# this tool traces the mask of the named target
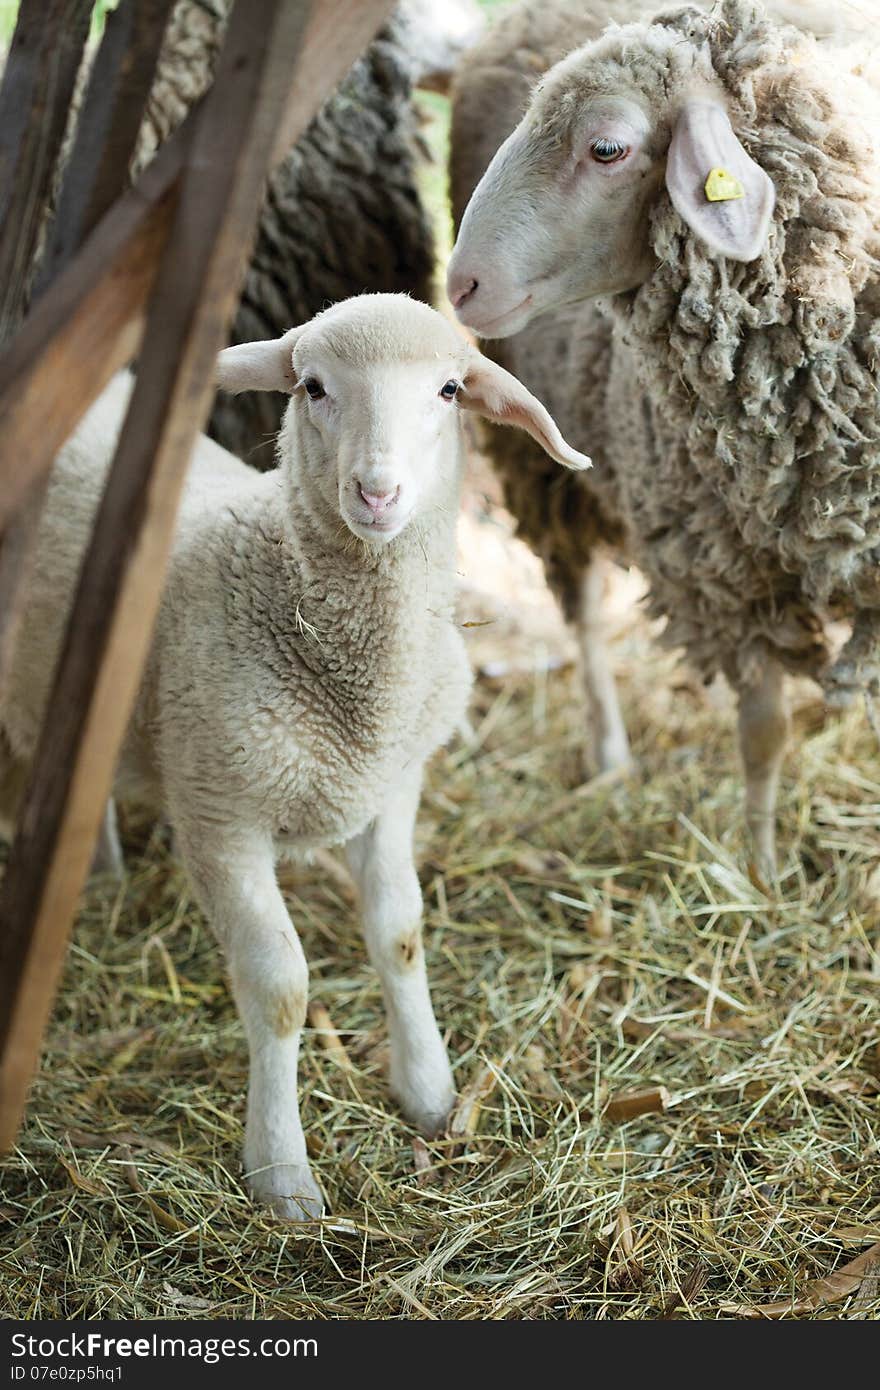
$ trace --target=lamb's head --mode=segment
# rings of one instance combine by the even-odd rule
[[[555,460],[575,470],[589,466],[589,460],[566,444],[551,416],[517,379],[481,355],[442,314],[404,295],[374,294],[342,301],[280,339],[231,347],[219,355],[217,381],[224,390],[285,390],[292,396],[280,437],[280,461],[291,468],[294,488],[298,480],[314,489],[328,511],[339,515],[350,531],[366,542],[382,545],[392,541],[413,519],[440,503],[447,505],[457,482],[461,458],[461,407],[527,430]]]
[[[709,252],[744,262],[757,258],[766,244],[774,206],[774,185],[735,132],[748,128],[755,93],[748,88],[744,100],[728,68],[730,55],[743,53],[750,38],[766,47],[768,38],[782,55],[787,35],[748,0],[726,0],[710,14],[687,5],[647,21],[614,28],[556,64],[536,88],[524,118],[497,152],[467,206],[449,268],[448,292],[461,320],[488,338],[516,333],[535,315],[561,305],[638,288],[657,265],[657,250],[652,241],[652,216],[667,192],[678,215]]]

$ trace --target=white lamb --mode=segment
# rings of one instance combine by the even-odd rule
[[[295,1079],[309,981],[305,956],[276,881],[275,863],[283,853],[343,843],[361,894],[365,943],[381,979],[389,1021],[392,1086],[406,1115],[427,1133],[442,1127],[454,1097],[451,1070],[431,1006],[421,943],[421,895],[411,846],[424,764],[464,715],[472,676],[453,616],[456,514],[463,450],[459,405],[524,427],[559,462],[579,469],[589,462],[567,446],[546,410],[513,377],[481,356],[435,311],[402,295],[374,295],[347,300],[276,341],[239,345],[220,354],[218,381],[226,390],[267,389],[293,393],[279,439],[279,470],[260,475],[205,438],[199,440],[187,481],[167,583],[148,664],[120,761],[115,792],[165,809],[198,898],[223,948],[251,1054],[244,1163],[252,1193],[289,1219],[321,1214],[322,1196],[308,1166]],[[0,701],[0,786],[5,816],[12,816],[26,763],[33,754],[70,594],[130,392],[131,378],[118,377],[93,407],[56,461],[11,680]]]

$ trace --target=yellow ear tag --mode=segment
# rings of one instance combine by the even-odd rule
[[[714,202],[739,199],[745,197],[745,191],[743,186],[737,178],[722,168],[713,168],[706,179],[705,192],[708,200]]]

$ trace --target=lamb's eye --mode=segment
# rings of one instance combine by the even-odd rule
[[[322,399],[326,393],[320,381],[313,377],[307,377],[303,383],[304,387],[309,398],[316,401]]]
[[[453,401],[456,396],[460,387],[460,382],[451,379],[444,384],[439,393],[444,400]]]
[[[591,142],[590,148],[593,159],[598,162],[608,164],[619,161],[629,153],[629,146],[620,141],[602,137],[598,137]]]

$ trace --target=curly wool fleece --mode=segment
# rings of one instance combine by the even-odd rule
[[[638,88],[656,113],[667,108],[669,89],[693,76],[722,81],[735,127],[749,153],[772,177],[778,197],[770,237],[762,257],[745,266],[714,256],[695,239],[662,191],[652,211],[651,240],[659,265],[640,289],[607,300],[611,332],[600,333],[601,314],[591,303],[544,318],[495,352],[547,400],[563,427],[588,444],[597,466],[587,480],[557,479],[553,503],[525,496],[529,479],[522,468],[516,484],[506,472],[510,502],[533,542],[555,548],[556,536],[538,534],[537,510],[562,529],[599,500],[581,550],[584,561],[598,538],[619,541],[650,578],[652,613],[668,618],[666,635],[707,677],[720,667],[737,684],[749,682],[766,655],[824,680],[832,698],[845,699],[873,678],[880,631],[880,511],[875,502],[880,484],[880,281],[880,163],[869,130],[880,131],[877,91],[840,66],[840,57],[797,30],[781,26],[752,0],[723,0],[710,14],[690,4],[610,31],[589,66],[590,86]],[[853,638],[831,670],[826,625],[832,615],[853,619]],[[568,88],[554,87],[555,121],[563,123],[578,106],[577,77],[571,68]],[[538,352],[556,343],[556,390],[549,389]],[[561,549],[564,563],[578,540],[571,534]],[[571,572],[558,587],[571,593]]]
[[[880,280],[880,161],[867,133],[866,104],[880,118],[876,94],[855,78],[842,82],[840,71],[812,40],[777,25],[750,0],[726,0],[711,16],[686,6],[654,21],[686,37],[700,67],[708,61],[732,99],[751,154],[772,177],[777,195],[773,229],[762,257],[743,266],[703,253],[664,195],[654,213],[651,237],[660,265],[644,287],[612,303],[650,399],[659,444],[671,446],[678,465],[660,492],[678,498],[679,516],[697,510],[707,522],[696,558],[699,595],[709,612],[695,623],[679,605],[658,592],[656,603],[670,614],[670,641],[685,642],[692,658],[709,671],[722,651],[731,675],[747,678],[753,660],[768,644],[787,666],[820,674],[827,653],[821,625],[830,610],[855,619],[854,640],[830,675],[832,685],[854,686],[871,647],[864,634],[880,625],[880,509]],[[680,527],[664,536],[645,531],[645,520],[664,527],[669,521],[654,509],[651,518],[640,518],[639,533],[653,535],[654,573],[662,583],[692,589],[695,564],[693,537]],[[694,61],[673,46],[666,61]]]

